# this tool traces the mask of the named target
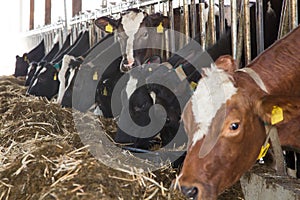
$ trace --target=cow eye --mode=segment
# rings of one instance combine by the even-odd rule
[[[143,37],[146,37],[144,38],[148,37],[148,32],[145,32],[143,35]]]
[[[238,129],[239,127],[239,123],[232,123],[230,126],[230,130],[234,130],[233,131]]]

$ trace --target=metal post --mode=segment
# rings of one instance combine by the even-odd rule
[[[209,40],[208,44],[212,45],[213,44],[216,42],[216,37],[215,26],[215,22],[214,5],[214,0],[209,0],[209,5],[208,9],[209,7],[208,18],[208,32],[209,38],[208,38]]]
[[[195,38],[196,34],[197,21],[196,12],[196,7],[195,0],[191,0],[191,6],[190,4],[191,12],[191,16],[192,28],[191,26],[192,34],[192,38]]]
[[[245,2],[241,1],[239,15],[239,23],[240,21],[238,28],[237,42],[237,46],[234,46],[238,49],[236,50],[237,54],[237,58],[236,59],[238,67],[239,67],[242,65],[240,64],[243,50],[243,40],[244,24],[243,22],[244,18],[244,3]]]
[[[220,36],[224,34],[225,32],[225,19],[224,0],[219,0],[219,16],[220,32]]]
[[[174,19],[173,4],[172,5],[173,1],[171,0],[169,0],[169,14],[170,26],[170,30],[172,30],[168,32],[170,32],[170,47],[171,53],[175,52],[175,41],[174,26]]]
[[[184,21],[185,33],[184,31],[185,35],[185,43],[186,45],[189,41],[189,11],[188,4],[188,0],[185,0],[183,1],[184,5],[183,4],[184,12]]]
[[[250,26],[250,13],[249,0],[244,0],[244,27],[245,33],[244,31],[244,36],[245,58],[245,65],[249,64],[251,60],[251,43]]]
[[[257,0],[256,3],[255,9],[256,11],[256,31],[257,49],[257,55],[261,53],[264,49],[264,36],[263,19],[263,0]],[[268,4],[270,3],[269,1]]]
[[[199,3],[199,16],[200,32],[199,30],[200,34],[200,43],[202,47],[203,50],[205,50],[206,46],[206,23],[204,17],[205,3]]]
[[[291,29],[293,29],[297,27],[298,25],[298,4],[297,0],[290,0],[291,6]]]
[[[231,0],[231,29],[232,45],[232,55],[234,59],[237,59],[237,0]]]
[[[163,40],[162,44],[165,45],[165,50],[167,51],[162,51],[162,54],[166,53],[165,54],[166,59],[170,58],[169,57],[170,42],[169,39],[168,31],[165,31],[164,34]],[[168,3],[166,2],[164,3],[163,4],[163,12],[165,16],[168,16]]]
[[[270,129],[270,138],[272,145],[272,147],[276,164],[276,170],[278,174],[278,175],[282,175],[282,176],[286,175],[286,171],[284,161],[284,159],[280,142],[279,140],[277,128],[274,126],[272,126],[268,129]]]
[[[90,47],[94,46],[95,42],[96,44],[95,29],[96,27],[94,25],[94,20],[90,20],[90,22],[88,26],[89,32],[89,39]]]
[[[66,0],[64,0],[64,9],[65,21],[64,34],[64,38],[66,38],[68,30],[68,24],[67,13],[67,9]]]
[[[282,10],[281,12],[283,13],[281,13],[279,29],[278,34],[278,39],[279,39],[285,35],[287,31],[288,19],[288,14],[287,16],[288,9],[288,5],[289,5],[288,1],[290,0],[283,0],[282,6]]]
[[[180,34],[181,32],[179,39],[179,44],[178,49],[180,49],[184,46],[185,40],[185,36],[183,36],[185,33],[185,20],[184,16],[183,3],[184,0],[179,0],[178,3],[179,1],[180,15]]]

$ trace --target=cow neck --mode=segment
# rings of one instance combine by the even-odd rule
[[[265,85],[261,78],[253,69],[249,68],[245,67],[247,68],[244,68],[236,70],[238,72],[243,72],[248,74],[255,82],[260,88],[262,90],[267,93],[269,93],[268,90],[267,90]]]
[[[266,154],[265,152],[268,151],[269,146],[269,141],[271,138],[273,149],[278,149],[282,151],[277,132],[277,127],[273,125],[266,123],[264,123],[265,130],[266,134],[266,138],[262,146],[259,154],[257,160],[261,160]],[[260,77],[253,69],[249,68],[245,67],[247,68],[242,68],[235,71],[247,73],[255,82],[260,88],[262,90],[268,94],[269,94],[268,90],[266,88],[264,83]],[[274,156],[277,164],[280,162],[280,164],[276,166],[282,166],[282,159],[280,155],[277,154]],[[276,135],[275,133],[276,131]]]

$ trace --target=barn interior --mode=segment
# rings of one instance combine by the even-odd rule
[[[118,29],[107,25],[104,30],[97,26],[96,20],[105,17],[120,19],[128,9],[138,9],[150,15],[156,13],[169,18],[167,26],[161,28],[162,22],[154,29],[157,34],[162,34],[159,43],[159,48],[164,49],[157,56],[162,60],[171,61],[177,52],[184,52],[182,57],[194,64],[201,59],[192,54],[186,53],[184,47],[193,42],[197,43],[197,51],[207,51],[213,55],[223,54],[213,50],[221,48],[233,57],[239,69],[245,67],[275,42],[299,26],[299,0],[206,0],[74,0],[18,0],[8,7],[19,13],[5,23],[17,23],[14,28],[10,28],[2,38],[5,45],[9,34],[15,36],[14,47],[8,49],[1,47],[4,56],[9,58],[0,69],[0,199],[139,199],[191,199],[184,196],[178,188],[174,188],[182,167],[187,149],[188,141],[183,141],[184,145],[163,145],[162,136],[155,137],[155,143],[149,148],[121,145],[115,141],[120,113],[107,117],[102,107],[94,103],[98,103],[95,94],[100,80],[102,84],[101,92],[102,98],[110,95],[122,96],[123,93],[114,94],[107,77],[114,76],[119,78],[119,74],[105,74],[103,70],[90,73],[90,85],[86,86],[94,89],[93,104],[83,111],[79,107],[78,99],[89,98],[83,91],[71,95],[70,105],[59,98],[60,86],[56,86],[56,90],[52,96],[45,95],[51,88],[44,88],[41,94],[32,94],[30,88],[36,85],[39,81],[26,84],[30,70],[35,62],[37,66],[42,66],[36,77],[46,69],[47,55],[56,72],[51,77],[52,81],[61,81],[60,73],[66,59],[74,60],[74,68],[70,67],[64,75],[66,93],[68,88],[85,84],[84,80],[69,79],[73,73],[78,73],[76,77],[86,76],[87,70],[80,74],[80,70],[85,66],[90,70],[99,65],[106,69],[113,61],[108,58],[110,46],[102,47],[98,45],[111,35],[111,44],[118,42]],[[278,194],[277,199],[296,199],[300,198],[300,164],[300,149],[284,149],[282,155],[293,151],[294,167],[294,177],[278,175],[273,164],[272,152],[263,159],[257,161],[249,171],[239,181],[218,195],[217,200],[263,199],[273,198]],[[62,51],[84,40],[84,34],[88,35],[85,41],[85,50],[69,48],[70,58]],[[148,73],[155,69],[156,57],[150,57],[144,64],[149,64]],[[24,74],[17,72],[18,58],[27,66]],[[42,55],[36,60],[29,55],[31,51]],[[118,71],[122,55],[118,52],[112,59],[118,58]],[[230,40],[225,40],[227,47],[221,42],[225,35],[229,35]],[[197,83],[193,78],[188,88],[196,87]],[[187,62],[175,63],[183,67]],[[209,61],[217,60],[212,56]],[[43,50],[37,50],[42,45]]]

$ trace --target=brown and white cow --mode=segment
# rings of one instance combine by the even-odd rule
[[[160,55],[161,44],[164,34],[163,34],[166,29],[169,28],[169,18],[159,13],[152,14],[148,15],[148,14],[138,9],[130,9],[124,12],[119,19],[115,19],[108,17],[101,17],[96,19],[95,23],[97,27],[104,31],[108,33],[113,33],[116,29],[118,41],[120,42],[121,51],[123,58],[122,62],[120,67],[121,71],[125,72],[136,66],[143,64],[148,58],[154,55]]]
[[[261,148],[266,139],[266,134],[264,125],[274,123],[278,128],[280,141],[283,146],[291,146],[300,150],[300,136],[299,132],[300,104],[300,26],[285,37],[274,44],[247,66],[248,70],[231,72],[227,67],[227,71],[214,67],[205,70],[205,75],[199,82],[196,90],[184,109],[182,117],[189,140],[189,144],[186,158],[176,184],[187,197],[199,200],[206,199],[216,199],[219,194],[239,180],[243,173],[250,169],[256,161]],[[274,115],[274,108],[279,108],[279,116]]]

